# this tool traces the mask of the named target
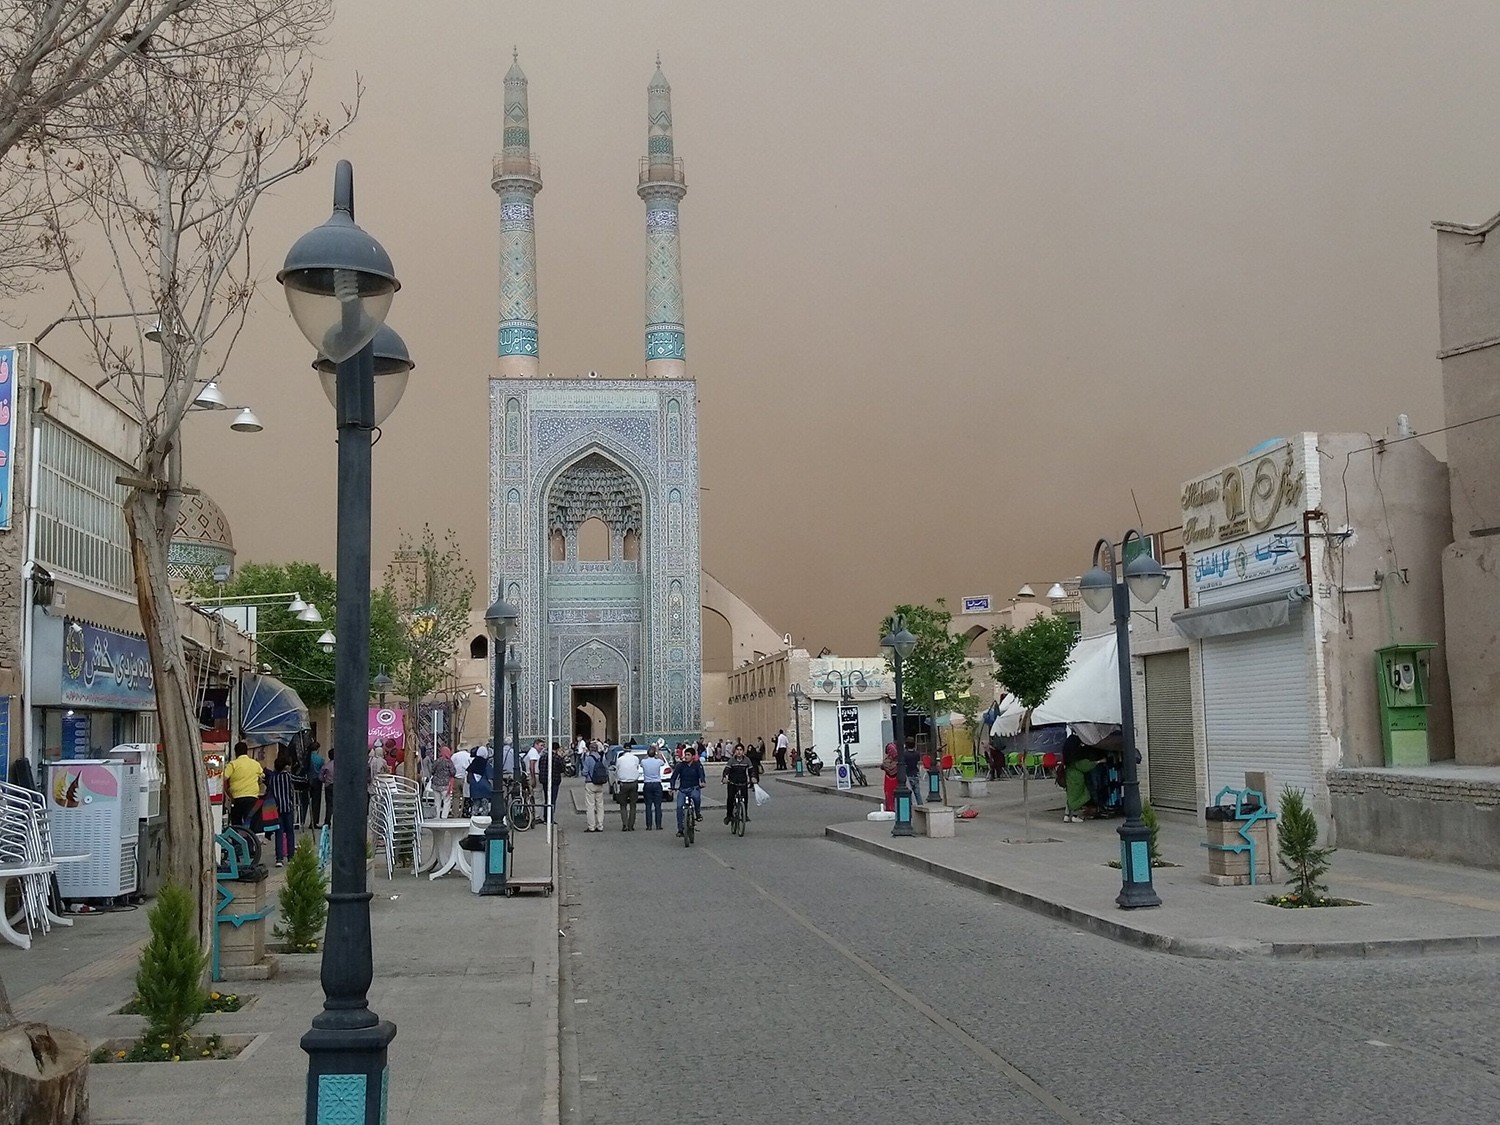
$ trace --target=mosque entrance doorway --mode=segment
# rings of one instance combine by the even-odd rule
[[[607,746],[620,742],[619,725],[619,685],[574,685],[571,690],[575,737],[582,737],[589,740],[598,739]]]

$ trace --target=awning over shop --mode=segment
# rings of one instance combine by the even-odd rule
[[[245,741],[256,745],[287,741],[308,727],[308,710],[296,692],[273,675],[247,673],[241,680],[241,733]]]
[[[1311,598],[1311,588],[1303,583],[1292,587],[1183,610],[1173,614],[1172,620],[1181,634],[1190,639],[1201,639],[1276,628],[1289,624],[1294,611]]]

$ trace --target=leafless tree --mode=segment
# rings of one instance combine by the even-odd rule
[[[167,569],[168,551],[184,490],[179,427],[200,388],[223,373],[260,276],[250,249],[252,212],[267,187],[310,168],[318,153],[349,126],[357,110],[360,87],[334,120],[313,110],[309,97],[311,51],[330,22],[333,0],[199,0],[162,19],[136,52],[70,101],[59,125],[50,125],[38,157],[50,232],[94,352],[105,387],[142,423],[139,451],[125,504],[138,599],[153,666],[168,779],[167,876],[197,891],[199,935],[208,942],[212,917],[212,839],[196,710]],[[156,310],[158,333],[140,321],[124,329],[99,311],[123,303],[126,308]],[[87,239],[69,238],[70,220],[84,218]],[[97,254],[81,254],[85,240]]]

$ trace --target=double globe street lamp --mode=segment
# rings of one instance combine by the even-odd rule
[[[1149,851],[1149,831],[1142,819],[1134,727],[1129,641],[1130,597],[1146,604],[1153,600],[1167,583],[1167,573],[1149,551],[1149,540],[1137,529],[1128,530],[1120,543],[1120,556],[1128,559],[1121,569],[1113,544],[1108,538],[1099,538],[1094,549],[1092,568],[1079,579],[1080,598],[1094,611],[1102,613],[1112,605],[1117,647],[1123,753],[1123,801],[1125,821],[1117,830],[1121,841],[1122,889],[1115,902],[1123,909],[1160,906],[1161,900],[1154,890]],[[1142,548],[1129,558],[1132,539]]]
[[[371,434],[389,416],[404,392],[412,364],[402,339],[383,323],[399,285],[390,258],[378,242],[354,223],[353,166],[341,160],[336,167],[333,213],[326,222],[296,240],[278,274],[294,321],[318,353],[314,366],[335,409],[337,433],[336,635],[341,639],[336,660],[334,738],[345,765],[334,772],[332,870],[326,944],[320,972],[325,1004],[300,1043],[309,1056],[305,1120],[310,1125],[356,1122],[383,1124],[389,1079],[386,1054],[397,1027],[370,1010],[368,999],[373,967],[365,846],[367,799],[365,771],[358,767],[368,732],[371,535]]]
[[[892,617],[890,631],[881,640],[882,652],[891,663],[894,675],[895,714],[893,722],[894,734],[893,740],[897,748],[897,775],[895,793],[895,821],[892,831],[893,836],[913,836],[913,797],[905,766],[905,712],[903,690],[903,664],[915,648],[918,639],[908,630],[904,614],[897,613]]]

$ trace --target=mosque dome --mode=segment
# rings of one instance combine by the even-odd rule
[[[169,545],[168,564],[169,576],[174,583],[193,583],[212,579],[216,568],[224,565],[233,566],[235,553],[230,525],[223,511],[206,493],[199,491],[183,495],[176,528]]]

